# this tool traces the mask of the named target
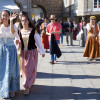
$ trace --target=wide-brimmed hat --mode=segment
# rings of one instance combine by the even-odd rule
[[[90,19],[96,19],[96,17],[94,16],[90,16]]]
[[[51,15],[50,18],[51,19],[56,19],[55,15]]]

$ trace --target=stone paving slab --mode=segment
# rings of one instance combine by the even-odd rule
[[[16,97],[12,99],[13,98],[6,99],[9,100],[100,100],[100,58],[98,58],[96,62],[92,62],[87,60],[87,58],[83,57],[84,47],[79,47],[79,41],[74,41],[74,46],[66,46],[66,38],[64,35],[64,46],[60,46],[62,52],[62,56],[59,58],[57,58],[58,62],[57,62],[53,65],[49,63],[50,61],[50,49],[46,55],[43,59],[41,55],[39,55],[38,62],[37,75],[35,83],[32,87],[32,88],[29,95],[28,96],[22,95],[23,89],[22,83],[23,81],[21,78],[21,91],[17,93]],[[0,100],[2,100],[1,98]]]

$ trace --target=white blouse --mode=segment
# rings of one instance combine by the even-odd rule
[[[2,24],[0,27],[0,38],[4,38],[5,41],[5,43],[7,38],[12,38],[14,41],[15,38],[19,40],[20,39],[18,35],[16,26],[14,24],[15,33],[13,35],[10,30],[10,26],[6,27]]]
[[[42,45],[41,39],[39,34],[37,33],[36,32],[34,36],[35,42],[39,50],[40,55],[45,54],[45,51]],[[22,34],[22,36],[24,44],[24,50],[27,50],[29,38],[30,33],[26,34]]]
[[[90,31],[91,29],[90,25],[88,24],[86,25],[87,31]],[[92,25],[93,28],[95,28],[95,25]]]

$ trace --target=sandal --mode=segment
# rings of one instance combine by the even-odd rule
[[[23,94],[28,95],[30,90],[29,88],[26,88],[23,93]]]

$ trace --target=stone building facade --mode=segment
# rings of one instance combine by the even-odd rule
[[[100,0],[14,0],[17,4],[18,5],[19,5],[21,10],[27,11],[29,15],[31,14],[32,10],[32,9],[34,6],[35,5],[39,7],[43,10],[44,14],[44,17],[48,17],[52,14],[53,14],[57,15],[55,16],[59,18],[65,17],[63,18],[71,17],[72,20],[77,20],[77,21],[81,20],[82,17],[84,17],[88,20],[91,15],[95,15],[99,21],[100,19]]]
[[[44,17],[48,17],[52,14],[55,14],[57,18],[58,17],[61,17],[62,19],[63,15],[63,0],[14,0],[17,5],[19,5],[20,9],[24,11],[27,11],[29,15],[31,14],[32,10],[32,9],[34,6],[35,5],[39,7],[43,10],[44,14]]]
[[[82,19],[82,17],[86,19],[88,21],[89,21],[89,17],[92,15],[95,15],[97,18],[97,20],[100,20],[100,0],[65,0],[67,1],[65,7],[64,6],[64,11],[63,16],[68,16],[66,17],[70,16],[73,20],[78,20],[78,21]]]

